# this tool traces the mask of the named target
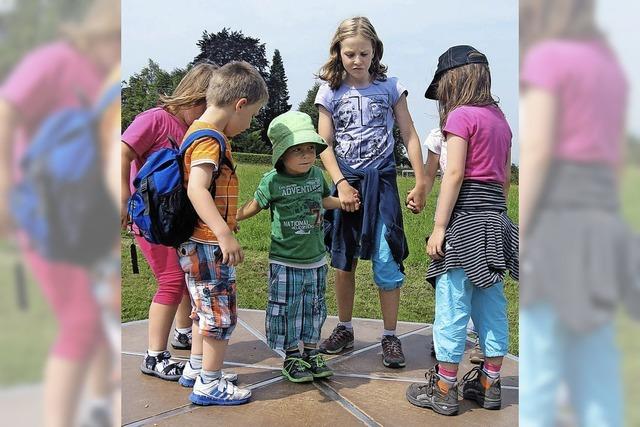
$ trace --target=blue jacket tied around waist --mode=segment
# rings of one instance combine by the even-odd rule
[[[404,273],[403,260],[407,258],[409,252],[403,228],[403,222],[400,202],[398,194],[395,165],[391,162],[382,169],[372,168],[354,169],[338,158],[338,164],[342,173],[350,184],[359,190],[362,203],[359,211],[351,213],[338,209],[326,211],[324,219],[325,244],[331,255],[331,266],[344,271],[351,271],[353,267],[353,261],[356,257],[367,260],[371,259],[375,241],[375,230],[379,215],[386,228],[385,238],[391,250],[394,260],[398,263],[400,270]],[[337,188],[333,188],[333,195],[337,197]]]

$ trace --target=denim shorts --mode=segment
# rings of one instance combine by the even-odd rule
[[[187,275],[187,286],[192,300],[192,311],[191,318],[199,324],[200,333],[205,336],[210,336],[217,340],[229,340],[237,322],[236,281],[235,267],[222,264],[222,253],[218,245],[188,241],[180,245],[177,249],[181,267]]]

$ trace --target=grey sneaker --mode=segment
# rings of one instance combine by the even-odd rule
[[[344,325],[338,325],[332,332],[329,338],[322,342],[320,349],[323,353],[334,354],[341,352],[344,349],[352,348],[354,344],[354,335],[352,330],[348,330]]]
[[[445,379],[437,373],[438,364],[425,373],[426,383],[414,383],[409,386],[406,392],[406,397],[409,402],[417,406],[431,409],[436,413],[449,416],[458,414],[459,409],[458,396],[458,383],[449,381]]]
[[[501,387],[500,378],[493,379],[487,376],[483,369],[483,362],[480,366],[476,366],[464,375],[462,381],[463,399],[475,400],[482,408],[496,410],[501,408]]]
[[[400,340],[395,336],[383,336],[381,343],[383,351],[383,362],[384,366],[391,368],[401,368],[406,365],[404,356]]]

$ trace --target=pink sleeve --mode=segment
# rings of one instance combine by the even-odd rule
[[[57,56],[52,49],[40,49],[24,57],[12,71],[0,88],[0,97],[8,101],[15,107],[26,122],[33,122],[46,115],[51,105],[55,105],[56,95],[55,84],[57,61]]]
[[[122,141],[129,145],[140,158],[143,158],[145,154],[159,139],[161,125],[159,116],[150,111],[145,111],[137,116],[122,135]]]
[[[464,107],[459,107],[450,112],[443,130],[444,136],[449,133],[453,134],[460,137],[469,142],[470,138],[475,132],[473,118]]]
[[[548,44],[541,44],[531,49],[527,54],[523,62],[520,79],[522,85],[530,85],[555,92],[560,82],[561,60],[556,53],[552,45]]]

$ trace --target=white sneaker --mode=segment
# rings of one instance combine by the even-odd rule
[[[248,402],[251,396],[251,390],[239,388],[232,383],[222,378],[218,379],[206,384],[202,382],[202,377],[198,375],[195,382],[193,390],[189,397],[191,402],[197,405],[201,405],[205,406],[212,405],[240,405]]]
[[[182,386],[191,388],[193,387],[200,372],[200,369],[196,369],[192,367],[190,361],[186,362],[186,363],[182,372],[182,376],[180,377],[179,382]],[[233,383],[237,382],[238,377],[236,373],[232,372],[228,372],[222,371],[222,378],[228,381]]]

